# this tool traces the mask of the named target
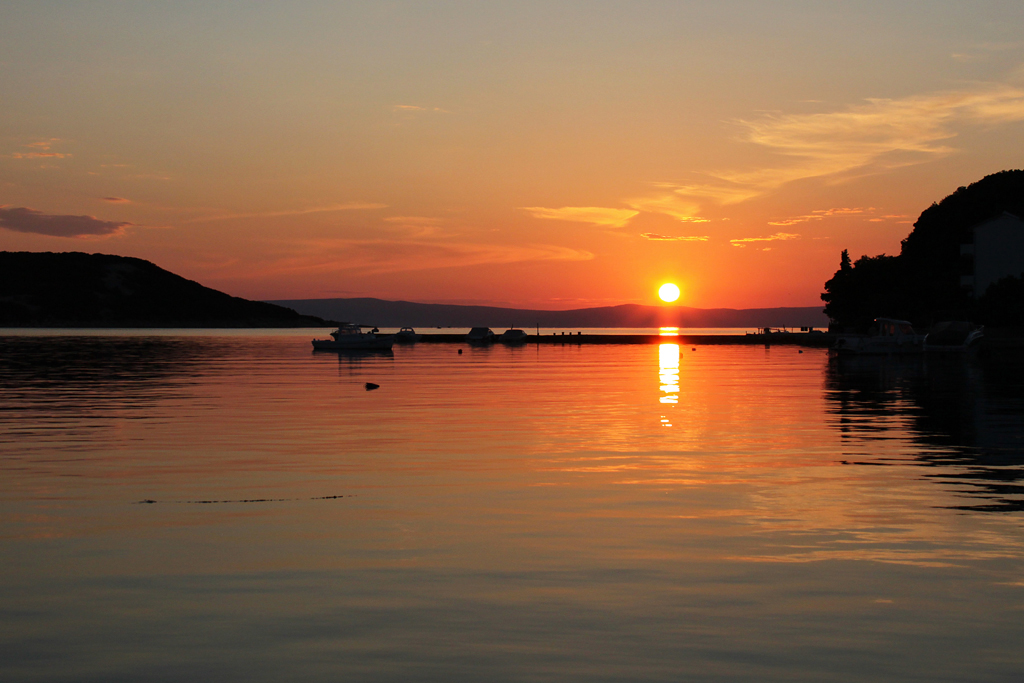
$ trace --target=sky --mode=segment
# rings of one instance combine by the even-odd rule
[[[656,302],[659,284],[677,282],[683,306],[711,307],[815,306],[844,249],[853,255],[895,253],[921,211],[960,187],[1000,170],[1024,167],[1024,3],[999,1],[717,2],[220,2],[0,1],[0,250],[102,252],[142,258],[211,287],[251,299],[360,297],[553,309]]]

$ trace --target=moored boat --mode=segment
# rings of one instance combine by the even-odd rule
[[[830,349],[840,355],[873,355],[922,353],[924,349],[924,336],[915,332],[909,321],[886,318],[877,318],[871,334],[840,334]]]
[[[981,341],[984,335],[982,326],[976,326],[969,322],[963,321],[944,321],[936,324],[924,338],[924,350],[931,352],[963,352],[976,348]]]
[[[492,330],[486,327],[473,327],[467,335],[467,341],[472,344],[487,344],[493,342],[495,336]]]
[[[498,337],[498,341],[508,344],[525,343],[527,340],[528,334],[522,329],[511,328],[503,333]]]
[[[359,325],[344,323],[331,334],[332,339],[313,339],[312,343],[314,350],[346,351],[348,350],[359,351],[391,350],[394,340],[394,335],[378,335],[375,328],[368,332],[363,332]]]
[[[394,335],[395,342],[400,343],[415,343],[421,339],[421,335],[415,332],[415,330],[411,327],[402,327],[399,332]]]

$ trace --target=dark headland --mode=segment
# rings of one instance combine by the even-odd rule
[[[333,323],[314,316],[302,315],[286,307],[234,297],[174,274],[142,259],[103,254],[69,253],[0,252],[0,327],[161,328],[194,327],[198,328],[323,327]]]

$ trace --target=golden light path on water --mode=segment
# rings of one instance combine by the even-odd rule
[[[1024,530],[1019,492],[1024,375],[1013,363],[906,361],[836,364],[821,350],[779,346],[601,345],[557,344],[511,347],[420,344],[378,356],[311,353],[308,333],[170,333],[0,338],[0,627],[0,679],[412,680],[795,680],[1012,680],[1024,667]]]

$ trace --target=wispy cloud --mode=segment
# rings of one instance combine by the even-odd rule
[[[504,245],[396,240],[321,239],[282,243],[278,252],[284,252],[284,256],[271,262],[260,264],[259,271],[261,277],[280,274],[349,271],[369,275],[411,271],[535,261],[581,261],[593,259],[593,253],[552,245]]]
[[[521,210],[527,211],[535,218],[589,223],[600,226],[617,228],[625,226],[631,218],[639,214],[637,210],[600,207],[564,207],[558,208],[536,207],[521,207]]]
[[[129,222],[106,221],[89,215],[60,215],[48,214],[25,207],[15,208],[0,205],[0,227],[17,232],[63,237],[89,237],[118,235],[133,224]]]
[[[864,214],[866,212],[873,212],[874,208],[852,208],[845,207],[811,211],[812,213],[768,222],[769,225],[776,226],[785,226],[812,221],[819,221],[827,217],[834,216],[844,216]]]
[[[785,241],[799,239],[801,235],[789,233],[779,232],[766,237],[758,237],[738,238],[730,239],[730,243],[734,246],[739,247],[743,247],[751,243],[759,243],[775,241]]]
[[[8,156],[17,159],[30,159],[51,158],[62,159],[72,157],[73,155],[69,153],[45,152],[14,152]]]
[[[382,209],[387,208],[387,204],[360,202],[350,202],[341,204],[290,210],[264,212],[219,214],[211,216],[199,217],[184,222],[187,223],[197,223],[237,219],[275,217],[302,215],[319,213],[345,211]]]
[[[657,213],[670,216],[682,222],[700,223],[709,222],[709,220],[699,215],[699,206],[690,199],[686,199],[669,188],[669,191],[651,196],[631,199],[627,202],[632,208],[642,212]]]
[[[441,230],[445,220],[435,217],[413,216],[392,216],[382,219],[387,223],[390,231],[402,234],[414,238],[441,237]]]
[[[110,196],[106,197],[103,197],[102,200],[103,201],[111,203],[132,203],[131,200],[125,198]]]
[[[941,158],[957,151],[951,142],[966,126],[995,125],[1024,121],[1024,90],[1007,84],[981,84],[967,89],[889,99],[874,98],[838,110],[806,114],[773,114],[735,122],[742,130],[741,140],[777,154],[775,161],[753,169],[722,169],[707,172],[699,182],[658,182],[649,196],[628,201],[629,205],[640,210],[664,213],[680,218],[701,215],[701,207],[707,204],[728,205],[762,196],[790,182],[811,178],[842,178],[857,174],[870,174]]]
[[[894,99],[868,99],[866,103],[849,107],[841,111],[810,114],[775,115],[739,122],[746,130],[745,140],[772,150],[789,159],[790,163],[751,171],[715,174],[720,178],[764,191],[798,179],[835,175],[859,169],[883,170],[945,156],[956,150],[946,142],[957,135],[956,124],[998,124],[1024,120],[1024,90],[1005,85],[986,85],[976,89]]]
[[[30,151],[20,152],[14,152],[7,156],[17,159],[61,159],[73,157],[71,153],[61,153],[52,151],[52,147],[63,140],[59,138],[47,138],[22,145]]]
[[[811,213],[767,222],[768,225],[782,227],[806,222],[819,221],[829,217],[838,216],[861,216],[869,222],[883,222],[896,219],[906,219],[907,215],[899,214],[893,214],[877,215],[877,209],[873,207],[859,208],[842,207],[811,211]]]
[[[393,111],[404,112],[426,112],[449,113],[449,111],[438,107],[427,107],[416,105],[399,104],[392,107]]]
[[[970,46],[967,50],[960,52],[953,53],[949,56],[955,61],[966,63],[988,62],[995,54],[1019,49],[1023,44],[1019,42],[985,42]]]
[[[641,236],[649,240],[662,241],[676,241],[699,242],[703,242],[708,241],[709,236],[670,236],[653,233],[647,232],[649,233],[641,233]]]

